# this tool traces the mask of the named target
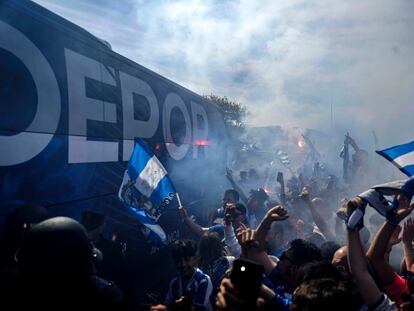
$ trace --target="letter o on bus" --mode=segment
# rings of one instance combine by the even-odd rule
[[[181,97],[174,93],[169,93],[166,98],[164,102],[163,115],[163,128],[164,138],[168,152],[172,158],[176,160],[180,160],[184,158],[187,153],[191,143],[192,132],[191,131],[191,121],[189,113],[184,102]],[[179,147],[174,141],[172,136],[171,127],[171,113],[174,108],[178,108],[183,115],[185,124],[185,136],[182,141],[182,143]]]

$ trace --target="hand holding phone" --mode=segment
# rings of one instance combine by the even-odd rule
[[[226,203],[225,205],[224,216],[224,220],[227,225],[230,225],[233,220],[235,208],[235,204],[233,203]]]
[[[246,303],[244,310],[254,310],[256,305],[257,298],[259,297],[260,289],[262,283],[263,273],[263,267],[256,263],[249,260],[243,259],[236,259],[233,264],[233,268],[230,277],[231,281],[236,289],[239,291],[240,295]]]

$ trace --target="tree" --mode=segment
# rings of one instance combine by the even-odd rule
[[[243,128],[245,127],[244,121],[247,114],[247,107],[242,104],[235,101],[231,101],[227,96],[219,96],[212,94],[208,95],[204,95],[204,98],[214,103],[221,108],[224,114],[224,120],[227,125],[232,127]]]

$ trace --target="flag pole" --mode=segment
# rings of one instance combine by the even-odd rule
[[[178,201],[179,207],[178,209],[180,210],[183,209],[183,206],[178,192],[176,192],[176,196]]]

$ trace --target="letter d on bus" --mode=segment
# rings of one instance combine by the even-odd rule
[[[27,161],[31,159],[41,152],[49,143],[53,137],[58,125],[61,111],[60,102],[60,93],[56,78],[47,60],[41,52],[26,36],[16,29],[5,23],[0,20],[0,48],[10,52],[24,64],[30,73],[36,86],[37,96],[37,107],[35,115],[29,126],[23,131],[14,135],[6,136],[0,136],[0,147],[4,152],[0,153],[0,166],[7,166],[19,164]],[[8,116],[0,116],[4,119]]]

